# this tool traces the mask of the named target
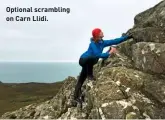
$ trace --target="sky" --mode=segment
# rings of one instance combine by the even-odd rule
[[[104,39],[113,39],[119,37],[129,29],[133,27],[134,23],[134,17],[139,13],[155,5],[162,0],[80,0],[29,0],[1,0],[0,9],[0,61],[54,61],[63,62],[68,61],[77,62],[81,54],[87,50],[90,42],[91,35],[91,31],[95,28],[101,28],[104,33]],[[30,7],[37,8],[50,8],[55,7],[70,8],[70,13],[68,14],[65,12],[43,12],[39,13],[33,12],[18,12],[12,13],[6,12],[6,7],[15,8],[13,7],[26,8]],[[6,17],[14,17],[16,16],[24,17],[39,16],[47,16],[48,21],[39,22],[33,21],[6,21]]]

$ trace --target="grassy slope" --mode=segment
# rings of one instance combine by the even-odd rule
[[[32,103],[40,102],[45,101],[49,99],[50,99],[55,96],[58,91],[61,87],[63,83],[64,82],[58,82],[56,83],[47,84],[45,83],[30,83],[12,84],[1,84],[0,82],[0,116],[4,113],[6,112],[15,110]]]

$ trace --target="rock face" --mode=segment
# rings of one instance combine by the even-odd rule
[[[137,43],[133,45],[132,46],[132,56],[134,57],[132,57],[135,64],[135,67],[146,72],[154,73],[165,74],[165,61],[164,63],[165,59],[165,43],[161,43],[145,42],[141,42]]]
[[[147,10],[142,13],[138,14],[135,18],[135,24],[132,29],[128,30],[127,34],[133,34],[134,39],[128,41],[123,43],[119,47],[119,51],[116,55],[112,56],[103,63],[100,60],[94,67],[94,74],[98,80],[94,81],[85,81],[85,82],[82,88],[82,93],[84,97],[84,101],[76,107],[71,106],[71,104],[74,88],[77,80],[73,77],[68,77],[65,81],[63,86],[60,90],[58,94],[52,99],[48,101],[38,104],[33,104],[12,112],[8,112],[1,116],[2,119],[14,118],[19,119],[26,119],[24,118],[34,119],[97,119],[161,119],[165,118],[165,28],[165,1],[163,1],[154,7]]]
[[[152,8],[149,9],[135,16],[134,21],[134,26],[132,29],[128,30],[127,34],[132,34],[134,38],[134,40],[123,43],[120,47],[121,51],[131,58],[133,60],[135,68],[136,68],[145,72],[151,73],[156,74],[154,73],[161,74],[165,74],[165,61],[164,63],[165,57],[165,1],[163,1],[161,2]]]

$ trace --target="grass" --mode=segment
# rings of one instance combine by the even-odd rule
[[[30,104],[35,103],[42,102],[50,99],[54,97],[57,93],[61,87],[63,83],[64,82],[59,82],[55,83],[18,83],[20,84],[12,83],[0,83],[0,116],[6,112],[11,111],[13,111]]]

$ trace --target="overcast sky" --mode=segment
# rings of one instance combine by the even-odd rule
[[[89,40],[91,36],[91,32],[93,28],[98,27],[102,29],[104,33],[104,39],[110,39],[120,37],[122,33],[126,31],[133,26],[134,22],[134,16],[139,13],[155,5],[162,0],[80,0],[18,0],[1,0],[0,9],[0,61],[77,61],[82,53],[87,50],[89,44]],[[42,7],[46,8],[53,7],[59,7],[70,8],[70,13],[68,14],[64,12],[60,13],[15,13],[11,14],[6,12],[6,7],[10,7]],[[34,16],[32,15],[47,16],[49,21],[45,22],[7,22],[6,19],[7,16]]]

